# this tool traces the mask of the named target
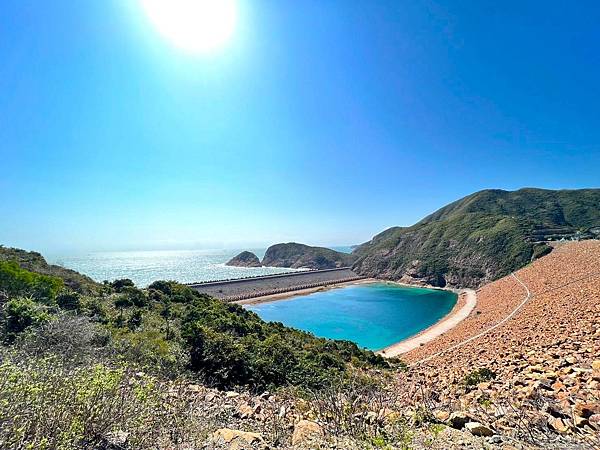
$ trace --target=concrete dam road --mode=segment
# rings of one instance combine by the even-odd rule
[[[345,268],[305,271],[238,279],[189,284],[189,286],[197,291],[225,301],[235,301],[307,289],[323,286],[328,286],[364,279],[346,266]]]

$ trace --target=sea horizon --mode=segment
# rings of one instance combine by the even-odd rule
[[[225,265],[229,260],[244,250],[252,251],[261,260],[268,247],[261,248],[155,250],[96,251],[52,254],[47,256],[48,262],[82,273],[99,282],[125,278],[131,279],[138,286],[145,287],[157,280],[170,280],[182,283],[191,283],[277,274],[303,270],[298,269],[275,267],[235,267]],[[352,250],[352,246],[329,246],[328,248],[349,254]]]

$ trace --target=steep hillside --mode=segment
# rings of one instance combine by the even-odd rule
[[[75,271],[60,266],[48,264],[44,257],[40,253],[27,251],[20,249],[5,247],[0,244],[0,261],[15,261],[22,268],[37,273],[62,278],[66,287],[79,292],[87,293],[98,290],[100,285],[90,278]]]
[[[262,266],[296,268],[327,269],[351,266],[355,259],[353,255],[339,252],[327,248],[319,247],[314,247],[297,243],[280,243],[272,246],[268,248],[262,261]]]
[[[442,286],[455,286],[476,287],[507,274],[551,250],[544,242],[550,240],[578,238],[592,238],[598,235],[600,223],[600,189],[557,191],[537,189],[522,189],[514,192],[498,190],[484,190],[468,196],[442,208],[411,227],[395,227],[378,234],[370,241],[358,247],[353,253],[358,258],[353,269],[362,275]]]

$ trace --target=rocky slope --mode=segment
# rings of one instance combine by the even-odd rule
[[[258,257],[253,253],[248,251],[244,251],[239,254],[233,258],[229,260],[226,264],[227,266],[246,267],[261,267],[261,263]]]
[[[411,369],[404,381],[407,385],[419,386],[416,397],[407,396],[407,401],[429,401],[439,418],[446,420],[455,413],[480,422],[498,434],[509,436],[524,432],[535,448],[600,448],[600,297],[600,241],[592,240],[561,244],[549,255],[515,273],[531,292],[531,297],[510,320],[480,337],[457,348],[451,347],[490,328],[512,312],[526,297],[527,291],[514,277],[508,276],[485,286],[478,291],[478,304],[473,314],[455,328],[431,342],[403,356],[404,361],[414,363],[432,355],[438,356]]]
[[[354,261],[354,255],[342,253],[327,248],[310,246],[297,243],[280,243],[272,246],[268,248],[262,261],[262,266],[294,268],[323,269],[328,269],[351,266]]]
[[[361,275],[391,279],[411,283],[422,283],[441,286],[477,287],[503,276],[525,265],[537,257],[547,253],[550,249],[544,242],[551,240],[578,238],[592,238],[600,234],[600,189],[561,191],[535,189],[522,189],[517,191],[487,190],[478,192],[457,201],[437,211],[411,227],[395,227],[378,234],[370,241],[356,248],[353,254],[358,258],[352,269]]]

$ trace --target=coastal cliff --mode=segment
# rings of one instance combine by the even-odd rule
[[[411,227],[393,227],[377,235],[370,241],[357,247],[352,254],[357,258],[352,270],[364,276],[376,277],[417,284],[429,284],[434,286],[471,287],[476,288],[522,267],[538,257],[550,252],[552,248],[545,243],[554,240],[586,239],[598,237],[600,221],[600,189],[554,191],[539,189],[522,189],[517,191],[486,190],[475,193],[442,208]]]
[[[262,267],[261,263],[258,257],[253,253],[248,251],[244,251],[239,254],[233,258],[229,260],[226,264],[227,266],[244,267]]]
[[[323,269],[330,269],[351,266],[355,259],[353,255],[339,252],[327,248],[319,247],[315,247],[297,243],[280,243],[272,246],[268,248],[262,261],[263,266],[294,268]]]

